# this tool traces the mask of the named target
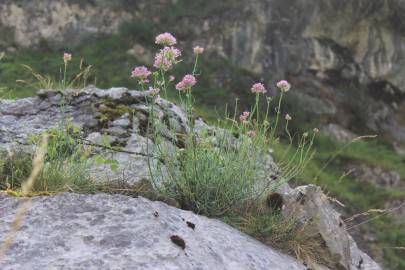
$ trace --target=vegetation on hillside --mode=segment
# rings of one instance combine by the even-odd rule
[[[175,39],[167,32],[157,37],[157,43],[167,44],[156,56],[154,64],[157,70],[153,73],[143,66],[136,67],[131,74],[137,79],[142,90],[149,92],[151,98],[147,101],[150,107],[146,136],[155,143],[148,156],[160,161],[156,165],[149,159],[150,173],[154,189],[160,194],[176,200],[182,208],[213,217],[217,217],[273,246],[284,248],[309,264],[316,259],[308,252],[298,252],[297,248],[304,251],[303,245],[308,245],[298,238],[298,232],[302,232],[304,228],[298,227],[293,220],[287,220],[280,215],[280,208],[272,209],[265,206],[264,200],[268,194],[300,173],[312,156],[312,143],[316,133],[310,136],[305,132],[299,140],[299,146],[289,165],[280,170],[278,177],[270,182],[267,158],[269,147],[277,142],[276,138],[279,122],[283,121],[280,109],[273,122],[267,113],[270,107],[271,99],[267,98],[262,102],[263,96],[267,91],[262,83],[256,83],[250,88],[255,101],[253,106],[238,117],[234,114],[231,120],[227,114],[225,121],[231,124],[227,129],[207,127],[195,132],[194,125],[194,99],[192,88],[200,77],[197,61],[204,48],[194,47],[196,58],[192,74],[185,75],[175,86],[181,106],[185,110],[190,130],[181,136],[176,130],[176,126],[169,126],[169,138],[179,138],[181,147],[168,147],[162,134],[163,127],[160,115],[155,115],[154,105],[161,102],[159,93],[166,95],[171,89],[167,86],[176,79],[167,73],[172,67],[180,62],[180,51],[174,47]],[[114,184],[104,183],[103,189],[90,176],[93,163],[99,156],[94,157],[90,146],[84,145],[80,139],[80,130],[63,120],[58,128],[47,131],[43,136],[48,138],[46,152],[41,169],[31,187],[29,193],[24,192],[25,179],[35,167],[30,166],[31,156],[27,155],[16,158],[14,154],[5,153],[0,156],[0,188],[12,195],[45,195],[63,191],[84,192],[106,191],[113,192]],[[72,75],[67,67],[71,64],[72,54],[63,53],[63,64],[59,75],[43,75],[26,66],[33,77],[33,82],[22,81],[35,89],[45,87],[62,91],[72,87],[84,87],[89,74],[80,68],[77,75]],[[277,105],[279,109],[283,95],[291,87],[287,81],[280,81],[277,86],[281,92]],[[33,137],[32,142],[37,145],[38,137]],[[262,103],[266,103],[266,110],[262,112]],[[153,82],[149,85],[149,78],[152,74]],[[63,116],[63,102],[60,112]],[[261,219],[265,214],[266,220]]]
[[[120,34],[98,36],[76,46],[54,49],[44,41],[36,48],[22,49],[15,53],[7,53],[0,62],[0,72],[2,96],[8,98],[32,96],[40,87],[37,79],[32,76],[32,71],[22,66],[22,64],[29,66],[38,74],[47,74],[55,81],[62,81],[64,72],[61,64],[61,53],[66,50],[75,53],[66,76],[72,81],[77,72],[92,65],[92,74],[86,78],[87,83],[94,84],[100,87],[123,86],[130,88],[136,88],[134,80],[129,77],[129,70],[136,65],[145,65],[145,59],[128,52],[132,49],[133,43],[146,44],[153,36],[153,30],[160,28],[150,22],[136,21],[123,25]],[[403,191],[372,186],[358,181],[349,175],[342,178],[347,163],[356,162],[372,165],[399,172],[405,180],[405,158],[396,154],[390,146],[378,140],[362,141],[356,142],[341,152],[327,168],[319,173],[323,166],[343,145],[328,138],[318,136],[314,141],[317,151],[315,157],[295,180],[300,182],[317,184],[347,206],[347,211],[351,214],[362,213],[373,208],[384,208],[381,201],[404,200],[405,195]],[[232,65],[228,60],[217,57],[207,58],[201,62],[198,84],[193,87],[196,99],[196,109],[199,114],[209,119],[211,123],[217,124],[217,117],[224,114],[224,108],[217,105],[228,102],[232,108],[235,98],[243,99],[244,104],[254,103],[254,97],[246,91],[257,78],[250,72]],[[366,228],[373,231],[378,236],[378,246],[382,247],[388,264],[394,269],[405,268],[402,250],[395,248],[404,246],[405,236],[400,224],[395,223],[387,214],[379,218],[368,222]],[[280,160],[289,146],[288,138],[282,136],[281,143],[273,146],[275,158]],[[174,67],[173,74],[177,79],[184,75],[192,61],[186,57],[183,62]],[[289,124],[294,132],[305,132],[308,128],[308,123],[296,121],[294,113],[289,112],[294,119]],[[177,100],[177,94],[173,95],[169,91],[169,99]],[[29,166],[20,172],[25,176]],[[296,150],[293,146],[289,151],[290,155]],[[220,124],[229,128],[229,122]],[[285,108],[294,108],[293,104]],[[194,5],[199,5],[197,0]]]

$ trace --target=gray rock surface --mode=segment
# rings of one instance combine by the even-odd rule
[[[115,171],[111,170],[110,165],[99,165],[94,168],[94,178],[100,181],[117,181],[134,184],[144,180],[149,180],[148,160],[152,150],[148,150],[147,145],[152,149],[156,146],[146,134],[145,128],[148,122],[151,98],[147,92],[132,91],[125,88],[113,88],[106,90],[90,87],[84,89],[76,90],[72,89],[62,92],[50,90],[41,90],[36,97],[14,100],[0,100],[0,149],[17,152],[21,150],[33,152],[29,139],[34,135],[40,134],[51,128],[58,127],[71,123],[82,130],[81,136],[86,144],[96,145],[95,150],[107,158],[117,161],[119,168]],[[163,142],[168,148],[177,147],[182,144],[181,139],[174,136],[170,129],[174,129],[178,135],[190,132],[190,126],[182,109],[173,103],[163,99],[159,99],[154,106],[155,116],[169,121],[162,121]],[[209,126],[200,118],[196,118],[194,127],[197,134],[210,132],[213,136],[207,138],[216,141],[216,133],[235,139],[229,131]],[[260,163],[265,165],[264,178],[269,177],[276,169],[275,163],[269,153]],[[113,146],[119,147],[121,151],[111,151],[100,146],[106,141]],[[151,156],[150,161],[152,165],[159,161]]]
[[[333,259],[334,267],[331,269],[338,269],[357,270],[361,269],[368,270],[381,270],[382,268],[367,255],[358,248],[355,242],[348,232],[344,222],[341,218],[339,213],[332,207],[327,196],[322,191],[320,187],[312,185],[298,187],[294,189],[285,191],[282,195],[284,200],[283,215],[297,219],[302,225],[306,224],[304,233],[311,237],[315,238],[320,237],[324,243],[326,248]]]
[[[143,198],[133,198],[117,195],[112,196],[103,194],[91,195],[82,195],[65,193],[50,197],[37,197],[33,199],[30,209],[24,218],[22,228],[17,234],[11,247],[0,261],[0,269],[6,270],[62,269],[83,270],[131,269],[169,270],[210,270],[214,269],[223,270],[305,270],[305,267],[290,257],[283,255],[221,222],[168,206],[160,202],[152,202]],[[9,229],[20,200],[0,193],[0,244]],[[185,242],[185,250],[174,244],[169,237],[174,235],[179,235]],[[185,222],[192,222],[195,226],[194,230]]]
[[[150,98],[146,92],[131,91],[125,88],[113,88],[106,90],[90,87],[81,90],[68,90],[64,92],[49,90],[43,90],[39,92],[37,97],[15,100],[0,100],[0,149],[6,149],[10,151],[18,151],[23,148],[27,151],[32,151],[28,142],[32,135],[40,134],[48,129],[70,123],[81,128],[83,134],[81,134],[86,143],[101,144],[106,140],[113,146],[119,146],[123,152],[111,152],[100,147],[95,148],[106,157],[115,159],[119,163],[118,171],[113,171],[106,164],[94,169],[95,177],[100,180],[120,180],[132,184],[149,178],[148,164],[147,140],[152,148],[153,143],[145,137],[145,131],[141,129],[146,126],[149,110],[147,105]],[[181,109],[171,102],[161,100],[155,107],[156,112],[171,120],[172,125],[176,126],[177,132],[182,133],[189,131],[187,120]],[[173,140],[166,143],[174,145],[178,142]]]

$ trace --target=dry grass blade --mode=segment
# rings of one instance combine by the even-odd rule
[[[398,250],[405,251],[405,247],[381,247],[384,249],[393,249]]]
[[[383,209],[370,209],[366,211],[361,213],[356,214],[351,217],[346,219],[345,221],[346,223],[352,221],[358,217],[363,216],[368,216],[374,213],[383,213],[387,211]]]
[[[12,223],[11,230],[5,237],[3,242],[0,246],[0,262],[3,257],[5,253],[12,244],[15,236],[19,229],[20,229],[22,220],[29,208],[32,199],[27,197],[33,186],[38,176],[42,170],[44,165],[44,161],[47,150],[47,143],[48,141],[47,136],[43,136],[41,146],[37,150],[36,154],[33,160],[33,168],[30,175],[27,180],[23,183],[22,188],[22,194],[25,198],[22,202],[20,207],[18,208],[13,222]]]
[[[83,67],[83,62],[81,62],[80,65],[80,70],[81,70],[70,83],[69,82],[68,88],[74,88],[75,84],[76,85],[80,86],[80,81],[82,81],[83,85],[83,87],[85,87],[87,83],[87,79],[88,79],[91,73],[92,66],[90,65],[84,68]]]
[[[362,136],[359,136],[353,139],[347,143],[332,155],[326,162],[320,170],[319,170],[314,179],[316,181],[318,181],[319,177],[323,171],[327,168],[332,161],[334,161],[337,156],[338,156],[347,148],[352,144],[358,141],[364,140],[367,139],[373,139],[377,137],[377,135],[366,135]]]
[[[351,221],[360,216],[367,216],[373,213],[380,213],[374,217],[371,218],[352,226],[347,228],[346,230],[350,230],[359,226],[370,222],[387,214],[398,210],[404,206],[405,204],[405,203],[403,203],[399,205],[399,206],[388,209],[371,209],[363,213],[361,213],[357,214],[352,217],[345,220],[345,222]]]
[[[34,69],[27,65],[22,64],[22,68],[23,67],[28,70],[35,79],[36,81],[36,83],[31,83],[24,80],[17,80],[16,82],[22,83],[27,85],[33,87],[41,89],[52,89],[56,87],[56,83],[52,80],[52,78],[48,76],[44,76],[36,72],[35,71]]]

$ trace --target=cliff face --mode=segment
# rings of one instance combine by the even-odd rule
[[[363,125],[375,132],[388,135],[396,141],[405,142],[405,130],[403,121],[404,113],[404,72],[403,67],[404,50],[403,19],[400,14],[405,7],[405,3],[400,1],[252,1],[250,8],[253,20],[235,23],[230,27],[232,35],[228,43],[228,55],[235,62],[260,74],[265,78],[285,76],[293,82],[297,97],[304,105],[299,108],[306,108],[316,115],[322,116],[321,123],[334,122],[353,130]]]
[[[114,9],[114,5],[109,3],[109,1],[94,1],[98,5],[79,4],[81,1],[53,1],[49,0],[41,1],[9,1],[5,0],[0,5],[0,11],[1,15],[0,24],[0,30],[6,38],[3,38],[0,43],[9,43],[24,47],[31,46],[37,44],[43,39],[55,44],[62,44],[66,41],[76,43],[81,41],[88,36],[92,34],[115,32],[120,24],[125,20],[131,18],[131,14],[123,9]]]
[[[276,78],[285,77],[293,82],[297,100],[304,105],[299,108],[304,109],[317,118],[322,126],[330,122],[363,133],[365,128],[369,131],[386,135],[398,143],[405,143],[405,101],[405,70],[401,68],[405,60],[405,15],[405,2],[397,0],[319,0],[311,1],[277,0],[228,1],[214,2],[173,0],[169,1],[158,0],[152,1],[61,0],[54,1],[46,0],[30,1],[20,0],[16,1],[3,1],[0,5],[0,31],[4,36],[0,45],[5,48],[12,46],[32,46],[44,39],[56,46],[63,46],[64,42],[78,43],[93,34],[117,32],[121,22],[135,20],[149,21],[175,32],[183,42],[204,44],[207,49],[260,76],[268,83],[274,84]]]

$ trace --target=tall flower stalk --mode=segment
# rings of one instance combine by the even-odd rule
[[[67,68],[68,64],[72,59],[72,55],[70,53],[66,53],[66,51],[63,56],[64,66],[63,83],[62,82],[63,86],[63,88],[64,90],[67,86],[66,80],[67,72]]]

